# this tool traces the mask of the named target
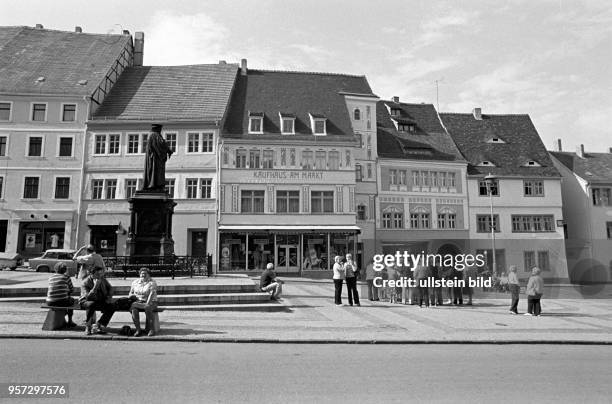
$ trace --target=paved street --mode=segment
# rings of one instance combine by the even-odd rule
[[[612,372],[612,346],[489,345],[421,345],[417,346],[371,345],[221,344],[110,341],[14,340],[3,340],[2,365],[0,369],[0,382],[69,382],[70,402],[115,402],[122,403],[145,402],[239,402],[298,403],[327,402],[406,402],[419,400],[425,402],[610,402]]]
[[[161,314],[161,332],[155,339],[179,340],[321,342],[459,342],[463,341],[500,342],[532,341],[565,342],[571,341],[612,343],[612,299],[606,298],[610,293],[610,284],[603,287],[596,286],[597,290],[571,286],[548,288],[543,303],[544,316],[538,317],[514,316],[508,313],[509,294],[502,299],[491,298],[475,300],[475,305],[470,307],[445,306],[427,309],[409,306],[362,300],[362,307],[336,307],[333,303],[333,285],[328,281],[301,279],[288,279],[284,289],[283,312],[243,311],[206,311],[168,310]],[[0,303],[0,337],[82,338],[82,329],[61,331],[42,331],[41,326],[46,314],[37,303]],[[116,334],[123,325],[132,323],[128,313],[117,313],[111,323],[111,334],[100,338],[123,338]],[[518,309],[522,312],[526,312],[526,300],[523,295]],[[83,317],[83,312],[76,312],[75,318],[79,323]]]

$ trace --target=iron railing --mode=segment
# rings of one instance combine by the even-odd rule
[[[176,275],[183,276],[212,276],[212,256],[209,254],[205,256],[152,256],[148,255],[124,256],[109,256],[103,257],[106,266],[109,270],[106,276],[111,276],[122,275],[125,280],[129,274],[138,276],[139,268],[145,267],[149,268],[153,275],[170,275],[173,280]]]

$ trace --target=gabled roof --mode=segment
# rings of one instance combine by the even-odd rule
[[[374,96],[365,77],[339,74],[299,72],[270,71],[249,69],[247,75],[239,75],[231,101],[222,135],[226,137],[239,138],[307,140],[315,140],[311,126],[311,117],[325,117],[327,136],[316,136],[316,142],[347,140],[355,141],[356,137],[353,132],[351,123],[345,100],[346,93]],[[264,112],[263,134],[248,134],[248,111],[260,111]],[[295,135],[281,135],[279,112],[291,111],[295,116]]]
[[[585,153],[583,158],[579,157],[576,153],[570,152],[562,152],[554,151],[549,153],[560,161],[560,162],[577,175],[589,182],[604,182],[608,183],[612,182],[612,153]]]
[[[186,120],[221,119],[226,111],[228,100],[234,84],[238,67],[230,64],[209,64],[207,65],[167,66],[156,66],[134,67],[126,69],[102,104],[94,114],[93,120]]]
[[[438,119],[436,111],[432,104],[420,104],[398,103],[387,101],[378,101],[377,106],[377,149],[379,157],[386,158],[428,160],[465,161],[450,137],[446,132]],[[396,130],[394,120],[400,122],[407,122],[415,125],[415,131],[406,133]],[[386,106],[395,109],[401,109],[400,117],[391,116]]]
[[[448,113],[441,113],[440,117],[448,132],[463,155],[468,161],[468,175],[486,175],[490,173],[494,175],[509,176],[560,177],[559,173],[553,165],[552,161],[537,131],[528,115],[482,115],[482,119],[477,121],[472,114]],[[485,166],[481,167],[476,166],[484,160],[492,161],[496,167]],[[534,160],[542,167],[524,167],[525,162]],[[493,137],[503,138],[506,143],[491,143],[487,141]]]
[[[126,47],[132,48],[131,35],[111,35],[80,33],[23,27],[0,27],[0,92],[7,93],[26,94],[30,93],[45,94],[91,95],[109,71],[114,62]],[[78,83],[84,79],[88,83],[82,86]],[[37,82],[38,77],[44,77],[44,81]]]

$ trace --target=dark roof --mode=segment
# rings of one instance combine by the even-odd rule
[[[377,143],[378,155],[383,158],[415,159],[424,160],[464,161],[459,151],[440,123],[435,109],[432,104],[419,104],[397,103],[386,101],[378,101],[377,106]],[[394,120],[403,123],[415,124],[415,132],[400,132],[395,128]],[[392,109],[398,109],[402,112],[399,117],[391,116],[386,106]]]
[[[347,93],[374,96],[365,77],[338,74],[255,70],[248,70],[248,75],[239,75],[231,101],[223,133],[227,137],[251,137],[261,139],[288,139],[287,135],[281,135],[279,113],[290,111],[295,115],[295,135],[291,135],[292,140],[316,140],[321,142],[338,140],[355,139],[344,95]],[[264,112],[263,134],[248,134],[249,111]],[[322,116],[326,118],[327,136],[313,136],[310,119],[311,114],[314,117]]]
[[[110,35],[79,33],[22,27],[0,27],[0,92],[19,93],[54,94],[91,95],[109,71],[114,61],[118,58],[125,47],[131,47],[131,35]],[[85,79],[88,83],[83,86],[77,83]],[[40,83],[36,82],[39,77],[46,78]]]
[[[588,182],[612,182],[612,153],[585,153],[583,158],[579,157],[576,153],[570,152],[560,152],[554,151],[550,153],[569,169]]]
[[[229,64],[210,64],[208,65],[166,66],[156,66],[134,67],[126,69],[100,107],[95,113],[93,119],[140,120],[154,120],[221,119],[224,115],[237,73],[238,66]]]
[[[441,113],[440,117],[448,132],[463,155],[468,161],[468,175],[486,175],[513,176],[560,177],[559,171],[553,166],[552,161],[537,131],[528,115],[482,115],[482,120],[476,120],[472,114],[446,113]],[[487,143],[494,136],[502,139],[507,143]],[[529,161],[535,161],[542,167],[522,167]],[[491,161],[495,166],[477,167],[482,161]]]

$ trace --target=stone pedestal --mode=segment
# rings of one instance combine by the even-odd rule
[[[174,254],[174,242],[172,238],[172,217],[176,203],[164,192],[155,192],[137,191],[133,197],[129,199],[131,217],[130,218],[129,236],[126,242],[126,255],[131,256],[169,256]]]

